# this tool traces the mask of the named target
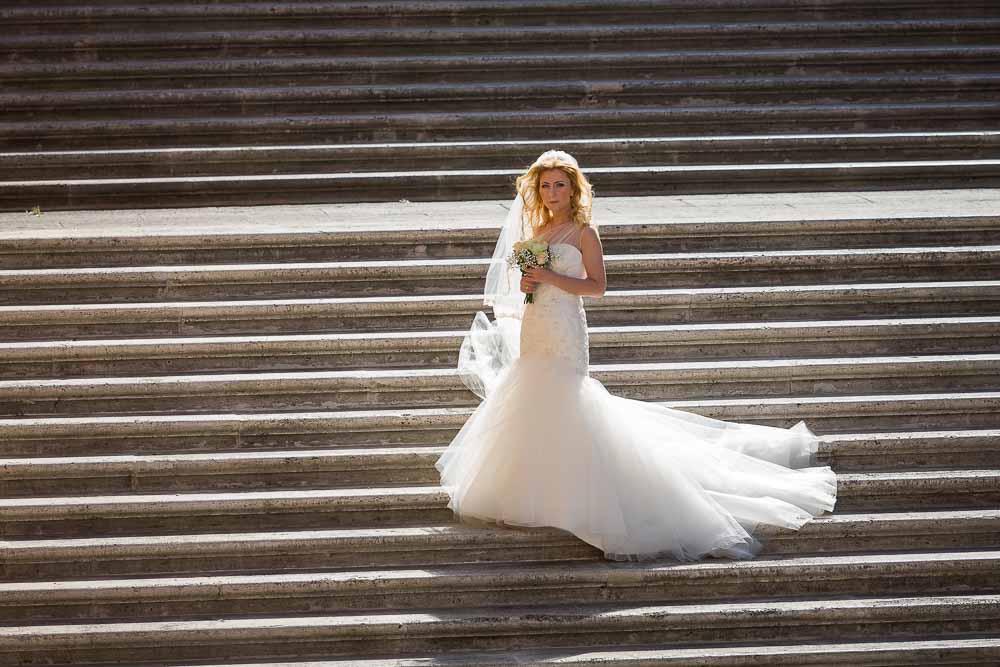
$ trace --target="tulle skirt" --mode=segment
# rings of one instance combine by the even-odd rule
[[[708,555],[752,559],[763,546],[760,532],[767,526],[797,529],[814,517],[833,509],[836,498],[836,475],[829,466],[814,466],[819,441],[802,421],[790,428],[728,422],[611,394],[598,380],[575,372],[571,366],[542,356],[517,357],[435,463],[457,519],[499,525],[560,528],[602,550],[605,558],[613,560],[643,560],[666,557],[688,562]]]

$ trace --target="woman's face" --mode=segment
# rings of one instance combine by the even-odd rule
[[[568,175],[559,168],[544,170],[540,176],[539,187],[541,199],[554,216],[569,211],[573,191],[571,181]]]

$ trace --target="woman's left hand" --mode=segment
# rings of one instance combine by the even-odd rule
[[[539,283],[549,283],[549,277],[552,273],[550,270],[542,267],[529,267],[524,275]]]

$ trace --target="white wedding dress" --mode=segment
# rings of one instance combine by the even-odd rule
[[[435,464],[457,519],[480,524],[560,528],[601,549],[607,560],[640,560],[668,557],[687,562],[707,555],[751,559],[764,546],[758,528],[773,526],[795,529],[833,507],[836,499],[836,475],[829,466],[814,466],[818,440],[802,421],[790,428],[728,422],[610,394],[600,382],[588,376],[588,330],[581,298],[549,284],[538,285],[533,302],[525,307],[520,335],[520,351]],[[552,270],[575,278],[587,275],[576,243],[551,241]]]

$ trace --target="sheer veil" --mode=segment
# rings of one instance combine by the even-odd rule
[[[523,219],[524,202],[520,192],[511,205],[502,228],[489,265],[484,288],[484,305],[492,307],[495,319],[491,322],[484,311],[477,312],[461,346],[457,370],[465,385],[481,398],[485,398],[503,371],[508,368],[519,355],[521,321],[525,307],[523,294],[520,290],[520,270],[506,263],[515,242],[530,238],[532,234],[530,224]]]

